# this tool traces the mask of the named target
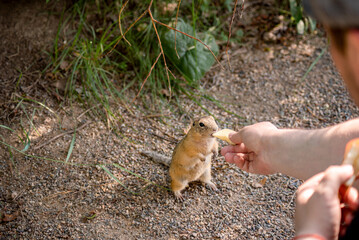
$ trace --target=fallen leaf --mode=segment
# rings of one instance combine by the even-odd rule
[[[19,212],[17,211],[12,214],[5,214],[1,212],[0,215],[0,222],[9,222],[14,220],[19,216]]]
[[[52,84],[50,84],[59,90],[64,91],[66,90],[66,88],[67,80],[65,79],[60,79],[62,80],[58,80]]]
[[[69,65],[67,61],[62,61],[60,64],[60,69],[62,70],[66,70],[67,69]]]
[[[86,223],[89,221],[94,219],[97,215],[95,211],[90,211],[89,213],[85,214],[86,215],[81,218],[81,222]]]
[[[265,176],[259,183],[263,186],[264,186],[267,180],[267,179]]]
[[[274,53],[274,52],[272,49],[268,51],[266,55],[266,60],[269,61],[275,58]]]
[[[257,182],[256,181],[253,185],[254,188],[262,188],[266,182],[267,180],[267,179],[265,176],[261,181]]]
[[[170,97],[170,92],[166,89],[161,89],[160,92],[161,94],[167,97]]]

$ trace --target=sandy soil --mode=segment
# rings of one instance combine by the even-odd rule
[[[167,189],[169,185],[168,169],[141,155],[139,149],[150,149],[170,155],[175,145],[183,136],[183,130],[189,123],[191,118],[206,114],[201,108],[184,96],[180,96],[183,111],[170,104],[159,113],[148,111],[139,100],[135,105],[121,104],[118,110],[124,119],[117,134],[99,120],[91,117],[79,106],[60,103],[53,94],[51,82],[42,71],[50,61],[43,50],[51,50],[59,16],[51,13],[53,9],[41,1],[12,3],[4,1],[0,3],[0,56],[0,124],[11,127],[15,132],[0,128],[1,140],[22,150],[23,146],[17,137],[23,130],[31,128],[25,112],[34,116],[30,148],[23,154],[13,151],[13,158],[5,144],[0,144],[0,210],[1,214],[0,239],[290,239],[294,233],[293,221],[295,204],[295,192],[302,181],[282,174],[267,176],[248,174],[225,162],[222,156],[213,161],[213,180],[218,187],[218,191],[213,191],[198,183],[192,183],[184,192],[185,201],[177,201]],[[327,50],[306,78],[302,79],[310,65],[326,46],[326,38],[320,31],[316,34],[295,38],[279,43],[266,43],[256,40],[254,44],[249,40],[241,46],[234,46],[231,51],[232,71],[224,70],[215,65],[202,81],[202,91],[219,100],[224,107],[237,115],[228,113],[214,103],[203,99],[202,104],[215,115],[221,128],[231,128],[237,130],[246,125],[262,121],[270,121],[280,128],[321,128],[359,116],[359,112],[350,99]],[[73,129],[84,126],[76,131],[74,150],[69,160],[74,166],[58,163],[53,160],[65,161],[73,135]],[[17,107],[20,96],[46,103],[57,115],[31,101],[23,101],[24,108]],[[105,167],[124,185],[119,184],[105,172]],[[43,158],[35,158],[28,155],[35,155]],[[133,176],[130,171],[142,177]],[[22,80],[17,88],[18,79]]]

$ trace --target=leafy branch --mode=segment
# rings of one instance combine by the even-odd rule
[[[105,55],[109,55],[123,38],[131,47],[131,44],[126,40],[125,36],[130,29],[142,18],[148,13],[152,23],[152,25],[155,31],[157,39],[160,49],[160,53],[157,57],[148,74],[141,86],[140,89],[132,101],[133,102],[139,95],[144,85],[151,74],[151,73],[158,61],[161,55],[164,62],[166,73],[167,78],[169,86],[169,95],[172,96],[171,90],[169,72],[175,79],[175,77],[172,73],[168,67],[166,59],[159,34],[157,30],[156,24],[161,25],[171,30],[175,31],[175,49],[178,59],[179,57],[177,50],[176,41],[176,33],[178,32],[201,43],[202,45],[210,51],[214,58],[220,66],[224,69],[223,65],[222,65],[213,52],[210,47],[201,40],[186,33],[177,29],[176,29],[181,1],[182,0],[178,0],[178,3],[176,17],[175,26],[174,28],[157,20],[153,17],[151,9],[154,0],[151,1],[145,11],[128,27],[123,34],[121,23],[121,19],[122,13],[129,0],[127,0],[123,5],[119,13],[119,26],[121,35],[120,37],[109,52]]]

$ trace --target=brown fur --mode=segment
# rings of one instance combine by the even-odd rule
[[[211,157],[218,155],[218,144],[216,139],[211,135],[219,129],[212,115],[206,117],[199,118],[194,121],[192,126],[185,137],[181,140],[173,151],[172,160],[170,166],[171,188],[177,198],[182,198],[181,190],[188,186],[188,183],[197,180],[199,180],[206,184],[213,189],[216,189],[215,184],[211,182]]]

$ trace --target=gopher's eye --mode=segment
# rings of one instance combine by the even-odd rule
[[[199,123],[200,128],[201,127],[204,127],[205,125],[205,124],[201,122],[202,123]]]
[[[195,122],[193,122],[193,126],[195,126]]]

